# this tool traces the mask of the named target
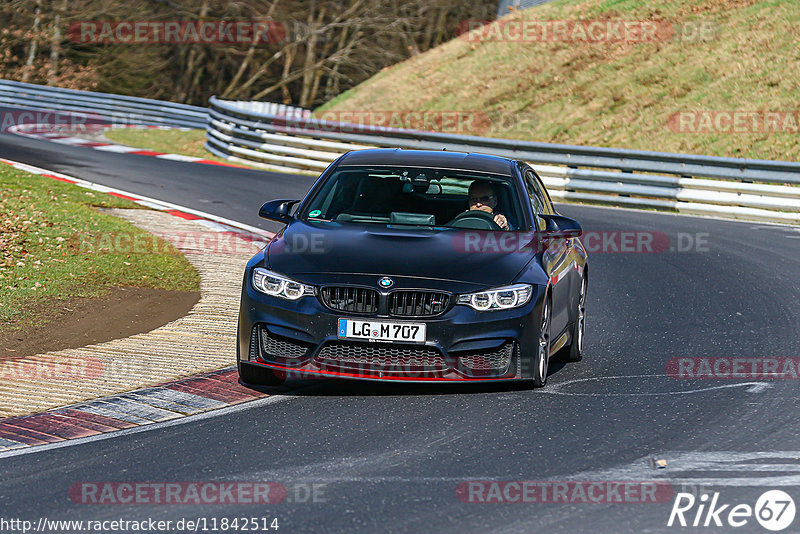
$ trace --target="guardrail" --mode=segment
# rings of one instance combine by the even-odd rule
[[[68,89],[31,84],[7,80],[0,80],[0,107],[22,108],[32,110],[84,113],[95,120],[103,120],[112,125],[145,125],[172,126],[203,129],[207,127],[208,110],[202,107],[157,100],[111,94]]]
[[[43,86],[0,79],[0,107],[48,111],[82,112],[112,124],[172,126],[207,129],[206,149],[220,157],[274,169],[318,173],[344,152],[377,147],[428,149],[486,153],[527,161],[536,168],[554,199],[676,211],[686,213],[800,224],[800,163],[550,144],[358,125],[312,119],[308,110],[274,103],[225,101],[212,97],[209,109],[156,100]]]
[[[800,224],[800,163],[693,155],[539,143],[387,128],[316,120],[304,115],[287,116],[259,111],[241,103],[226,101],[211,97],[206,148],[217,156],[279,170],[320,172],[345,151],[379,147],[446,150],[490,154],[528,161],[537,170],[554,199],[676,211],[685,213]]]

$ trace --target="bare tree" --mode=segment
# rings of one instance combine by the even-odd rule
[[[36,5],[34,19],[32,27],[31,38],[25,68],[22,75],[22,81],[25,82],[29,81],[34,64],[38,46],[38,38],[37,33],[41,25],[41,0],[36,0]]]
[[[461,20],[490,18],[496,5],[494,0],[316,0],[6,0],[0,6],[0,51],[0,77],[165,99],[205,105],[213,93],[225,98],[258,99],[279,99],[286,103],[312,107],[330,99],[390,65],[455,37]],[[192,43],[104,43],[80,40],[66,30],[71,24],[83,21],[228,21],[247,20],[267,22],[279,29],[273,36],[283,37],[243,43],[206,44]]]

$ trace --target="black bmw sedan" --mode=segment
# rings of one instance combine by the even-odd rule
[[[493,381],[528,380],[538,387],[545,385],[552,354],[578,361],[582,355],[588,270],[586,251],[578,238],[583,230],[576,221],[557,214],[539,177],[527,163],[493,156],[448,152],[377,149],[346,153],[326,169],[303,200],[274,200],[263,205],[259,215],[287,225],[248,263],[244,277],[239,318],[237,356],[240,379],[249,384],[272,385],[289,378],[331,377],[392,381]]]

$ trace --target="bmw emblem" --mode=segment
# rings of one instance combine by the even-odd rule
[[[390,277],[383,277],[378,281],[378,285],[383,288],[387,289],[393,286],[394,282]]]

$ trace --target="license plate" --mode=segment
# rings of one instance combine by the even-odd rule
[[[426,342],[426,323],[405,323],[370,321],[346,319],[338,319],[338,337],[349,339],[365,339],[373,341],[396,341],[422,343]]]

